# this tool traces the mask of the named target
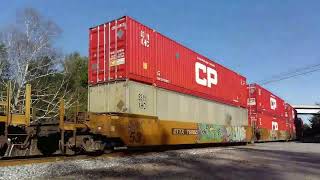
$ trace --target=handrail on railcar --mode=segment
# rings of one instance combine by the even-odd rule
[[[12,113],[11,110],[11,96],[12,94],[11,81],[9,81],[6,88],[6,96],[0,102],[0,106],[2,106],[4,110],[3,114],[0,115],[0,122],[4,123],[7,125],[5,126],[14,125],[19,125],[30,126],[31,116],[31,86],[30,84],[26,84],[25,98],[25,108],[24,113]]]

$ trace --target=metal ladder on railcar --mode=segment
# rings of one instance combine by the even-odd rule
[[[30,126],[31,110],[31,85],[27,84],[26,87],[24,103],[25,102],[25,113],[11,113],[11,96],[12,92],[10,80],[7,84],[5,92],[1,91],[0,106],[0,123],[1,123],[0,127],[2,128],[0,134],[0,157],[5,156],[11,156],[12,151],[15,147],[19,147],[21,149],[25,149],[25,155],[29,149],[30,138],[30,134],[24,133],[13,133],[9,131],[9,127],[14,126],[22,126],[26,127]],[[14,143],[12,141],[20,138],[26,139],[21,143]]]

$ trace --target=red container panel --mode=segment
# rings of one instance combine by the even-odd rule
[[[266,89],[257,84],[250,84],[252,85],[248,85],[248,105],[249,113],[256,113],[263,112],[268,113],[274,116],[284,118],[285,116],[285,104],[284,100],[283,100]]]
[[[288,129],[286,125],[285,119],[278,117],[273,116],[267,113],[262,112],[258,112],[260,113],[250,115],[252,116],[249,118],[256,121],[256,128],[260,129],[261,128],[271,130],[278,130],[287,131]]]
[[[285,117],[288,119],[288,123],[294,123],[295,118],[296,114],[295,110],[290,104],[286,103],[285,106],[285,111],[286,109],[285,113]]]
[[[147,27],[129,17],[125,17],[106,23],[90,29],[89,56],[89,84],[94,85],[98,83],[104,83],[115,80],[129,79],[158,86],[162,88],[213,100],[232,105],[246,107],[247,95],[246,78],[199,54]]]
[[[290,104],[286,103],[285,106],[285,111],[286,109],[285,115],[287,128],[289,132],[292,136],[295,136],[296,131],[295,128],[295,124],[296,112],[295,110]]]
[[[125,18],[115,21],[100,25],[94,28],[90,29],[89,52],[89,58],[88,75],[89,83],[97,83],[104,82],[118,78],[122,78],[126,77],[125,65],[126,43],[126,31]]]

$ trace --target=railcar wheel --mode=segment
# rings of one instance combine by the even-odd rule
[[[6,142],[5,144],[1,144],[0,147],[0,158],[2,158],[5,154],[7,150],[8,146],[8,145]]]
[[[51,155],[58,150],[59,150],[59,136],[56,134],[51,134],[47,136],[42,136],[38,137],[37,142],[37,147],[40,152],[44,155]]]
[[[2,158],[5,154],[7,150],[8,146],[8,143],[6,138],[4,137],[6,136],[0,136],[0,158]]]

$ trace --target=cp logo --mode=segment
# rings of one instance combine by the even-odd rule
[[[196,62],[195,65],[195,78],[197,83],[201,85],[206,86],[210,88],[211,88],[212,85],[217,85],[218,81],[218,78],[217,71],[198,62]],[[200,72],[201,72],[207,76],[202,78],[200,76]]]

